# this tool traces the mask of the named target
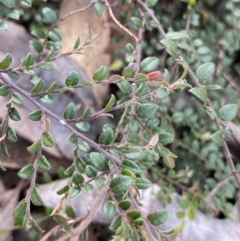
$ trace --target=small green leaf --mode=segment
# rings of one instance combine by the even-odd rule
[[[108,165],[108,161],[106,157],[101,153],[95,152],[91,152],[90,155],[91,160],[91,164],[98,170],[101,171],[105,171],[109,169]]]
[[[238,106],[235,104],[227,104],[218,111],[218,117],[223,121],[228,121],[232,120],[236,117],[238,110]]]
[[[75,133],[71,133],[69,137],[68,136],[68,140],[74,144],[76,144],[78,139]]]
[[[38,109],[39,110],[36,110],[32,112],[28,115],[28,118],[33,121],[37,121],[41,120],[42,116],[42,110]]]
[[[12,96],[13,103],[18,104],[18,105],[22,104],[22,98],[19,94],[15,93],[13,93]]]
[[[109,101],[105,107],[103,108],[106,110],[107,110],[111,109],[114,105],[116,101],[116,97],[112,94],[111,93],[111,97]]]
[[[97,175],[97,171],[93,166],[87,165],[85,169],[85,175],[86,173],[87,177],[92,178],[96,176]]]
[[[76,161],[76,165],[79,171],[81,172],[85,172],[86,165],[82,159],[80,158],[79,157]]]
[[[76,41],[75,42],[74,46],[74,50],[77,50],[79,48],[80,44],[80,37],[78,36]]]
[[[43,30],[41,29],[35,29],[30,33],[39,39],[44,39],[45,38],[45,34]]]
[[[51,104],[53,101],[54,100],[52,96],[50,95],[46,95],[42,97],[41,96],[41,101],[45,103]]]
[[[76,122],[76,126],[80,131],[87,132],[89,131],[91,127],[89,123],[84,121],[81,122],[77,123]]]
[[[162,224],[167,220],[168,214],[166,210],[160,210],[162,211],[155,212],[148,214],[147,218],[150,222],[152,225],[157,226],[161,225]]]
[[[223,146],[224,142],[224,136],[222,131],[220,130],[216,132],[211,135],[210,137],[214,142],[220,146]]]
[[[129,160],[125,160],[122,162],[121,169],[122,170],[124,170],[125,169],[130,171],[134,173],[138,173],[141,172],[141,171],[138,166],[138,165],[133,162],[134,161]]]
[[[101,81],[105,79],[107,75],[107,68],[106,66],[102,66],[94,73],[93,78],[93,80],[97,81]]]
[[[7,139],[11,142],[16,142],[17,141],[17,137],[16,133],[14,129],[10,127],[8,127],[6,135]]]
[[[67,168],[64,172],[64,175],[67,176],[72,176],[75,170],[75,166],[73,165],[72,165],[71,166]]]
[[[64,119],[69,120],[73,119],[76,115],[76,107],[73,103],[69,103],[67,107],[65,108],[64,113],[63,115]]]
[[[89,115],[91,111],[89,107],[86,107],[86,108],[83,113],[81,117],[83,119],[84,119],[89,116]]]
[[[88,152],[90,149],[89,145],[85,142],[83,141],[79,143],[78,148],[80,151],[84,152]]]
[[[66,194],[64,193],[68,192],[69,188],[69,185],[67,185],[57,191],[57,194],[59,195]]]
[[[32,164],[29,164],[25,166],[18,172],[18,176],[23,179],[30,179],[32,176],[34,169]]]
[[[157,0],[147,0],[147,6],[150,8],[154,7],[157,3],[159,1]]]
[[[122,210],[126,211],[127,210],[131,207],[131,201],[127,200],[122,200],[124,201],[119,202],[119,206]]]
[[[182,211],[178,211],[176,214],[176,216],[180,219],[184,218],[186,215],[186,213]]]
[[[104,7],[103,3],[101,2],[96,2],[91,8],[92,12],[99,17],[101,17],[103,13]]]
[[[142,27],[142,23],[140,19],[137,17],[132,17],[131,20],[134,24],[134,26],[138,29],[140,29]]]
[[[205,63],[198,68],[196,72],[196,76],[201,82],[201,83],[205,84],[209,84],[211,81],[211,79],[215,71],[215,67],[214,63],[210,62],[206,62],[208,63]]]
[[[127,158],[133,160],[138,160],[143,158],[145,154],[144,153],[143,151],[137,150],[132,150],[127,152],[123,155]]]
[[[34,187],[31,193],[31,200],[34,205],[39,206],[43,205],[43,203],[40,196],[39,190],[35,187]]]
[[[57,83],[55,82],[53,82],[46,91],[48,93],[49,93],[53,91],[57,88]]]
[[[168,168],[173,169],[175,167],[175,163],[174,159],[170,156],[165,156],[163,159],[163,160],[167,167],[170,167]]]
[[[44,155],[40,155],[39,159],[38,157],[38,161],[37,165],[38,163],[38,168],[43,171],[48,171],[51,167],[51,166]]]
[[[135,220],[141,217],[141,215],[140,211],[130,211],[127,213],[127,217],[131,219],[131,220]]]
[[[150,72],[154,70],[159,66],[160,62],[158,58],[154,57],[148,57],[144,59],[140,64],[141,70],[145,72]]]
[[[189,90],[189,92],[190,92],[205,103],[206,103],[207,99],[207,94],[206,90],[201,88],[195,87]]]
[[[43,144],[47,147],[53,147],[54,145],[55,144],[54,139],[52,135],[49,131],[45,131],[42,138]]]
[[[81,189],[80,187],[76,186],[72,186],[71,188],[70,186],[69,193],[69,198],[74,198],[75,197],[80,193]]]
[[[16,4],[15,0],[2,0],[2,2],[6,7],[10,8],[14,8]]]
[[[31,94],[34,95],[39,93],[43,90],[44,84],[44,83],[42,79],[39,79],[39,80],[36,84],[31,91]]]
[[[3,142],[0,146],[0,150],[2,154],[6,157],[10,157],[10,155],[9,155],[7,147],[5,143]]]
[[[131,93],[131,84],[127,81],[125,80],[119,83],[117,83],[117,85],[120,90],[123,94],[128,95]]]
[[[102,132],[100,136],[99,135],[98,143],[104,145],[109,145],[113,143],[115,137],[114,132],[111,128],[106,129],[108,130]]]
[[[145,104],[140,105],[142,106],[137,106],[136,111],[137,116],[141,118],[146,118],[153,117],[156,112],[158,109],[158,105],[151,103],[147,103]]]
[[[76,71],[72,71],[68,74],[65,84],[67,85],[65,86],[71,87],[76,86],[78,84],[79,80],[79,75]]]
[[[116,217],[115,217],[109,227],[110,230],[114,232],[120,227],[122,223],[121,216],[120,215]]]
[[[20,14],[19,10],[15,9],[10,13],[9,12],[8,17],[16,20],[19,20]]]
[[[0,24],[0,29],[3,30],[7,31],[8,29],[8,23],[5,21],[1,21]]]
[[[149,180],[145,178],[139,178],[141,177],[137,178],[136,179],[136,180],[135,184],[138,189],[145,189],[149,188],[152,184]]]
[[[0,70],[4,70],[8,68],[10,65],[12,61],[12,55],[8,53],[7,53],[5,57],[1,63],[0,61]]]
[[[45,7],[44,9],[43,7],[43,12],[44,18],[47,23],[53,23],[57,21],[57,16],[55,12],[55,11],[52,10],[52,9]]]
[[[163,98],[169,95],[169,92],[164,88],[159,87],[156,92],[156,97],[159,98]]]
[[[27,147],[28,152],[33,153],[35,153],[38,149],[41,142],[41,140],[39,140],[37,141],[31,145],[32,146]]]
[[[95,179],[96,186],[100,188],[103,187],[106,181],[106,177],[100,177]]]
[[[167,51],[170,55],[174,57],[176,56],[178,52],[177,45],[170,39],[164,39],[159,42],[161,43],[165,46]]]
[[[0,88],[0,96],[3,96],[4,97],[8,95],[9,93],[10,88],[9,85],[2,85]]]
[[[91,184],[88,184],[84,185],[83,189],[86,194],[91,194],[94,188],[93,187]]]
[[[131,186],[133,182],[133,179],[131,177],[127,176],[120,176],[115,178],[111,181],[110,186],[111,191],[115,194],[122,194],[126,193]]]
[[[24,217],[26,212],[26,208],[27,202],[23,199],[18,205],[16,209],[14,210],[13,215],[15,217],[22,217],[22,218]]]
[[[20,6],[24,8],[28,8],[32,7],[32,0],[21,0],[20,5]]]
[[[73,219],[77,218],[76,217],[76,214],[73,207],[70,205],[66,205],[65,212],[67,215],[69,217]]]
[[[15,107],[12,107],[9,114],[10,118],[15,121],[20,121],[21,119],[21,117],[18,111]]]
[[[76,172],[74,172],[72,176],[72,179],[73,183],[77,185],[83,183],[84,182],[84,178],[80,173]]]
[[[142,73],[140,73],[136,75],[136,81],[140,82],[144,82],[148,80],[147,76],[144,74]]]
[[[35,60],[35,56],[31,53],[28,53],[27,57],[23,59],[22,60],[22,64],[27,67],[28,67],[34,64]]]
[[[19,78],[19,76],[17,72],[9,71],[11,72],[7,72],[8,76],[11,80],[17,81]]]
[[[159,141],[162,145],[166,145],[172,143],[174,139],[174,135],[170,133],[161,133],[163,134],[159,134]]]
[[[56,42],[60,42],[62,39],[61,32],[56,28],[52,28],[48,34],[48,36],[52,41]]]
[[[185,38],[189,38],[189,35],[184,31],[180,31],[182,32],[170,32],[166,34],[168,39],[174,40],[185,39]]]
[[[30,43],[33,48],[37,53],[41,53],[43,50],[42,46],[39,42],[35,40],[31,40]]]
[[[116,211],[116,207],[114,203],[111,201],[107,201],[104,205],[104,211],[105,215],[109,218],[113,217],[113,215],[114,215]]]

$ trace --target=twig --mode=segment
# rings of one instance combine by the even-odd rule
[[[138,42],[138,38],[130,31],[119,22],[114,15],[112,11],[111,7],[108,2],[107,0],[103,0],[107,9],[108,9],[108,11],[111,17],[118,27],[123,30],[129,35],[134,38],[136,42]]]

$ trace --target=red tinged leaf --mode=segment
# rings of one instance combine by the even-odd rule
[[[151,72],[146,75],[149,81],[153,81],[156,80],[154,81],[162,79],[162,76],[160,71],[154,71],[152,72]]]

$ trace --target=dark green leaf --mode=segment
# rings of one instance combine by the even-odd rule
[[[79,48],[80,44],[80,40],[79,36],[78,36],[76,41],[74,45],[74,50],[77,50]]]
[[[150,187],[151,186],[151,182],[147,179],[146,178],[142,178],[138,177],[140,178],[136,178],[136,183],[135,183],[137,188],[140,189],[146,189]]]
[[[8,77],[12,80],[17,81],[19,77],[19,76],[17,72],[12,72],[14,71],[10,72],[12,71],[8,72],[7,71]]]
[[[41,120],[42,116],[42,110],[38,109],[39,110],[36,110],[32,112],[28,115],[28,118],[33,121],[37,121]]]
[[[32,164],[29,164],[25,166],[18,172],[18,176],[23,179],[30,179],[32,176],[34,169]]]
[[[132,160],[138,160],[143,158],[145,154],[143,154],[145,153],[139,150],[131,150],[133,151],[129,151],[124,154],[125,157]]]
[[[121,216],[120,215],[116,217],[115,217],[109,227],[110,230],[114,232],[120,227],[122,223]]]
[[[198,68],[196,72],[196,77],[204,84],[209,84],[211,81],[211,79],[215,71],[215,67],[214,63],[210,62],[206,62],[208,63],[205,63]]]
[[[76,144],[78,139],[75,133],[71,133],[69,137],[68,136],[68,140],[74,144]]]
[[[152,225],[157,226],[158,226],[162,224],[167,220],[168,214],[166,210],[161,210],[161,211],[150,213],[147,217],[147,218],[150,222]]]
[[[6,157],[10,157],[10,155],[9,155],[7,147],[5,143],[3,142],[0,146],[0,150],[2,154]]]
[[[54,139],[52,135],[49,131],[45,131],[42,138],[43,144],[47,147],[53,147],[54,145],[55,144]]]
[[[38,168],[43,171],[48,171],[51,167],[51,166],[44,155],[40,155],[40,157],[38,159]]]
[[[101,81],[105,79],[107,75],[107,68],[106,66],[102,66],[94,73],[93,78],[93,80],[97,81]]]
[[[67,85],[65,86],[71,87],[76,86],[78,84],[79,80],[79,75],[76,71],[72,71],[68,74],[65,84]]]
[[[167,33],[167,38],[173,40],[177,40],[182,39],[189,38],[189,35],[184,31],[180,31],[182,32],[171,32]]]
[[[65,211],[68,217],[72,218],[73,219],[77,218],[76,217],[76,214],[73,207],[71,205],[67,205],[65,209]]]
[[[83,141],[79,143],[78,148],[80,151],[84,152],[88,152],[90,149],[89,145],[85,142]]]
[[[111,191],[115,194],[123,194],[128,191],[128,190],[131,186],[133,182],[133,179],[131,177],[127,176],[120,176],[115,178],[111,181],[110,186]]]
[[[22,217],[22,219],[25,215],[27,202],[23,199],[18,205],[16,209],[14,210],[13,215],[15,217]]]
[[[122,72],[122,75],[127,78],[131,78],[135,76],[134,75],[136,71],[136,64],[129,64],[129,66],[125,67]]]
[[[129,160],[125,160],[122,162],[121,169],[121,170],[125,170],[124,169],[132,171],[134,173],[139,173],[141,171],[138,166],[138,165],[133,162],[134,161]]]
[[[67,168],[64,172],[64,175],[67,176],[72,176],[75,170],[75,166],[73,165],[72,165],[71,166]]]
[[[98,143],[104,145],[109,145],[113,143],[115,137],[114,132],[111,128],[109,128],[105,131],[103,131],[98,140]]]
[[[116,101],[116,97],[112,94],[111,93],[111,97],[109,101],[105,107],[103,108],[106,110],[107,110],[111,109],[114,105]]]
[[[43,90],[44,84],[44,83],[42,79],[39,79],[39,80],[36,84],[31,91],[31,94],[34,95],[39,93]]]
[[[18,104],[18,105],[22,104],[22,98],[19,94],[15,93],[12,94],[12,99],[13,103]]]
[[[76,115],[76,107],[73,103],[69,103],[67,107],[65,108],[64,113],[63,115],[64,119],[69,120],[73,119]]]
[[[8,127],[6,135],[7,139],[11,142],[16,142],[17,141],[17,137],[16,133],[14,129],[10,127]]]
[[[87,165],[85,169],[85,175],[86,173],[87,177],[92,178],[96,176],[97,175],[97,171],[93,166]]]
[[[60,42],[62,39],[61,32],[56,28],[52,28],[48,34],[48,36],[52,41],[56,42]]]
[[[122,210],[126,211],[127,210],[131,207],[131,201],[127,200],[122,200],[124,201],[119,202],[119,206]]]
[[[85,172],[86,165],[82,159],[80,158],[78,158],[76,162],[76,165],[79,171],[84,172]]]
[[[15,107],[12,107],[9,114],[10,118],[15,121],[20,121],[21,119],[21,117],[18,111]]]
[[[172,143],[174,139],[174,135],[170,133],[161,133],[163,134],[159,134],[159,141],[162,145],[166,145]]]
[[[22,64],[27,67],[28,67],[34,64],[35,60],[35,56],[31,53],[28,53],[27,57],[23,59],[22,60]]]
[[[67,193],[69,189],[69,185],[67,185],[65,186],[59,190],[57,192],[58,195],[61,195],[66,193],[66,191]]]
[[[49,93],[53,91],[57,88],[57,83],[55,82],[53,82],[46,91],[48,93]]]
[[[106,157],[101,153],[95,152],[91,152],[90,155],[91,160],[91,164],[97,169],[100,171],[105,171],[109,169],[108,165],[108,161]]]
[[[137,116],[141,118],[146,118],[153,117],[156,112],[158,109],[158,105],[151,103],[147,103],[145,104],[140,105],[142,106],[137,106],[136,111]]]
[[[33,48],[37,53],[41,53],[43,49],[41,44],[37,41],[33,40],[31,40],[30,43]]]
[[[91,111],[89,107],[86,107],[86,108],[83,113],[81,117],[83,119],[89,116],[89,115]]]
[[[80,173],[76,172],[74,172],[72,176],[72,179],[73,183],[77,185],[83,183],[84,182],[84,178]]]
[[[31,33],[31,34],[40,39],[44,39],[45,38],[45,34],[43,30],[41,29],[34,29]]]
[[[9,85],[2,85],[0,88],[0,96],[4,96],[4,97],[8,95],[9,93],[10,88]]]
[[[55,12],[56,11],[54,11],[51,9],[46,7],[44,8],[43,9],[43,14],[46,22],[48,23],[52,23],[57,21],[57,16]]]
[[[123,94],[128,95],[131,93],[131,84],[127,81],[125,80],[119,83],[117,83],[117,85],[120,90]]]
[[[141,215],[140,211],[130,211],[127,213],[127,217],[131,219],[131,220],[135,220],[141,217]]]
[[[43,203],[41,199],[40,194],[37,188],[35,187],[34,187],[31,193],[31,200],[34,205],[39,206],[43,205]]]
[[[2,62],[0,62],[0,70],[4,70],[8,68],[10,65],[12,61],[12,55],[8,53],[7,53]]]

